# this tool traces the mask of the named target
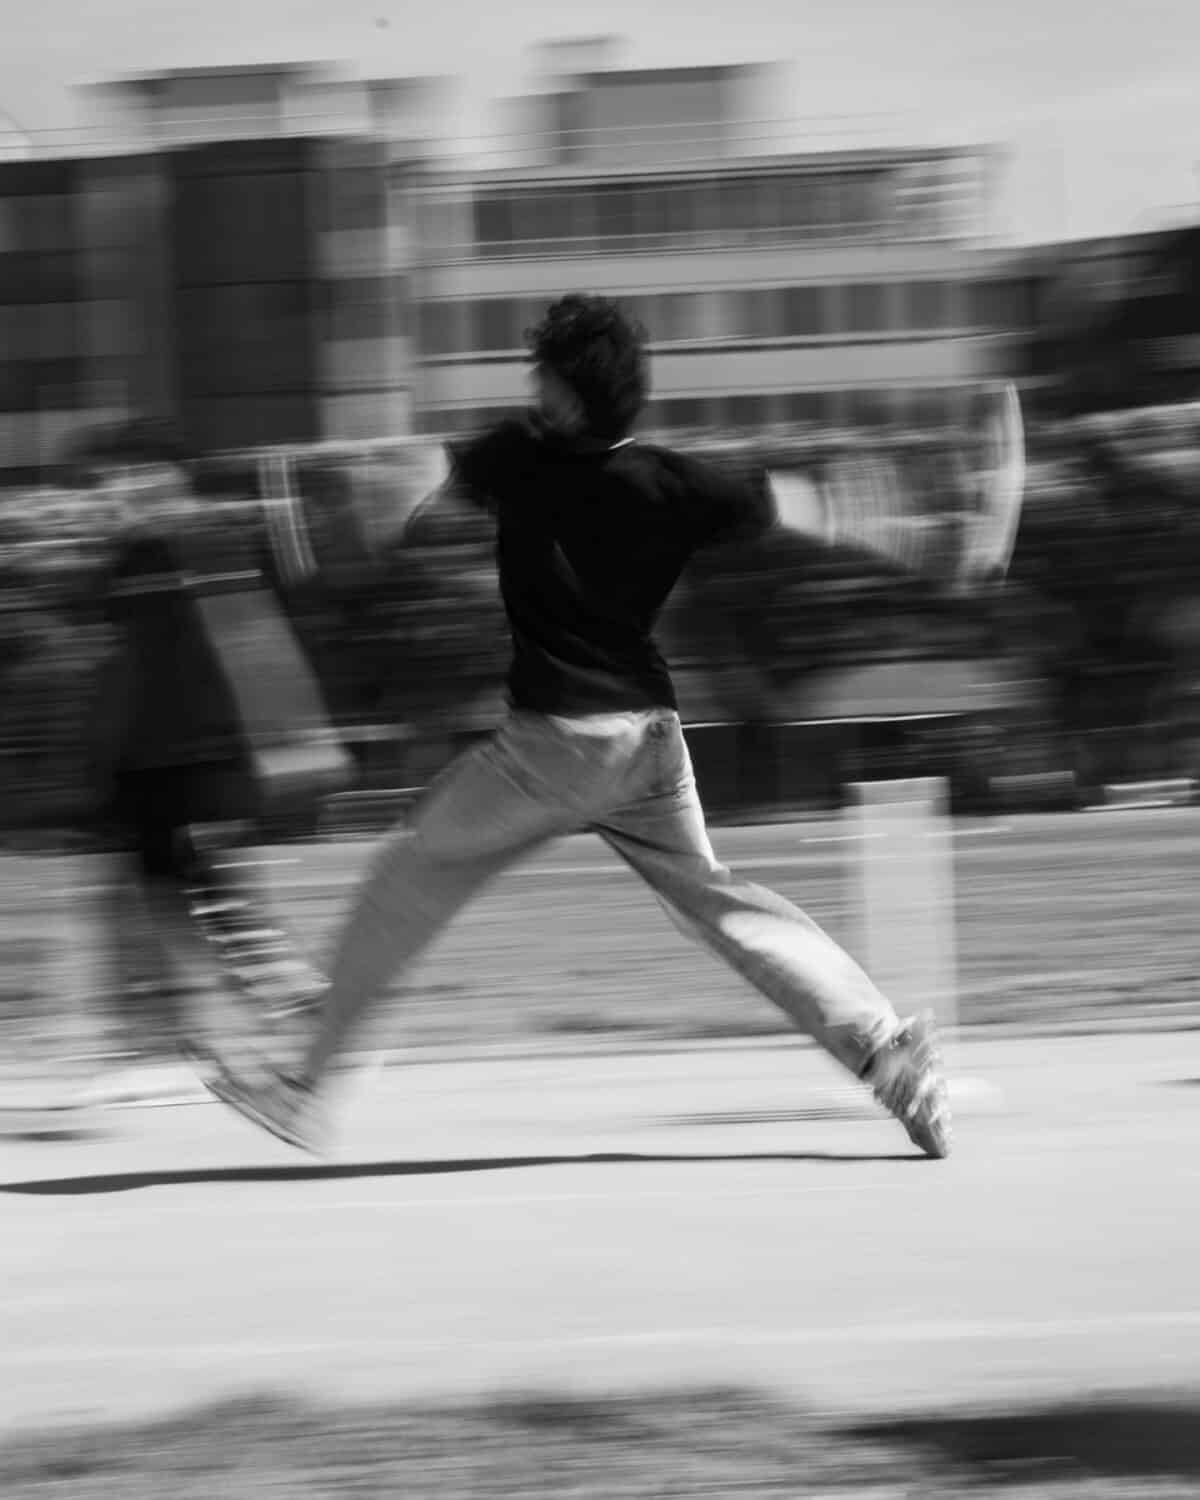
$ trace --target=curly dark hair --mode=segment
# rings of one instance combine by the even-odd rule
[[[538,324],[527,332],[526,338],[534,360],[559,375],[580,399],[590,433],[609,442],[627,437],[645,403],[650,388],[645,330],[614,301],[597,296],[571,294],[554,301]]]

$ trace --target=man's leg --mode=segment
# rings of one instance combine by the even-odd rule
[[[905,1029],[892,1007],[856,962],[801,910],[772,891],[735,876],[717,860],[709,839],[687,749],[678,720],[673,715],[654,724],[647,756],[653,759],[645,793],[597,823],[597,831],[654,890],[681,929],[706,944],[859,1078],[865,1078],[905,1124],[912,1138],[932,1155],[945,1155],[949,1145],[948,1112],[932,1049],[921,1026]]]
[[[330,986],[316,1031],[301,1068],[303,1078],[315,1086],[353,1030],[360,1016],[396,975],[419,955],[476,892],[522,855],[549,839],[570,832],[579,820],[552,785],[530,775],[528,757],[510,725],[454,762],[419,802],[409,828],[388,838],[378,851],[338,939],[330,968]]]
[[[295,1145],[313,1145],[306,1115],[309,1100],[362,1018],[400,970],[419,955],[478,890],[515,860],[548,839],[570,832],[580,821],[568,798],[559,796],[555,779],[538,774],[536,745],[510,722],[493,738],[463,755],[434,783],[418,805],[410,827],[389,837],[379,848],[335,945],[327,990],[312,1037],[298,1066],[260,1085],[240,1078],[216,1059],[224,1074],[209,1085],[219,1097],[259,1125]]]
[[[106,1003],[114,1023],[111,1050],[119,1055],[102,1059],[99,1071],[84,1091],[84,1103],[114,1105],[175,1096],[181,1087],[178,1048],[197,993],[202,990],[209,961],[202,940],[189,921],[181,885],[174,823],[164,782],[171,774],[158,768],[136,768],[119,775],[110,814],[127,847],[111,868],[104,895],[107,962]]]
[[[271,909],[256,882],[246,874],[249,852],[240,833],[232,833],[226,825],[192,824],[179,831],[179,878],[188,916],[204,942],[209,962],[214,961],[222,979],[229,980],[236,995],[249,1001],[255,1024],[280,1025],[302,1019],[318,1005],[326,985],[322,975],[300,950],[290,932]]]
[[[189,978],[178,965],[180,936],[186,929],[186,915],[178,891],[174,825],[164,805],[162,770],[148,769],[128,771],[119,776],[115,810],[134,847],[107,893],[108,921],[113,955],[114,1009],[121,1018],[135,1055],[173,1057]]]

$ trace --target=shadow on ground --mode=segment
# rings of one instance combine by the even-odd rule
[[[1015,1411],[869,1423],[844,1431],[853,1440],[903,1445],[996,1480],[1026,1481],[1033,1470],[1094,1478],[1191,1477],[1200,1493],[1200,1399],[1159,1401],[1153,1399],[1072,1403],[1031,1411]]]
[[[174,1169],[116,1172],[66,1177],[33,1179],[0,1183],[0,1194],[51,1196],[77,1196],[134,1191],[154,1187],[208,1184],[431,1176],[508,1171],[543,1167],[642,1164],[693,1164],[725,1162],[770,1162],[863,1164],[883,1162],[927,1161],[921,1154],[901,1150],[893,1153],[797,1152],[716,1152],[698,1153],[638,1152],[558,1153],[535,1155],[304,1165]]]

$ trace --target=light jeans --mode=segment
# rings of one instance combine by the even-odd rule
[[[854,961],[804,913],[774,892],[736,876],[718,862],[709,840],[689,755],[677,713],[658,709],[577,719],[513,712],[491,739],[465,753],[434,782],[418,805],[409,829],[389,837],[379,849],[335,948],[329,995],[304,1066],[306,1077],[317,1083],[362,1013],[400,970],[436,936],[465,902],[507,866],[547,840],[585,829],[598,833],[650,886],[681,930],[707,945],[849,1069],[859,1074],[874,1050],[890,1039],[899,1025],[893,1008]]]

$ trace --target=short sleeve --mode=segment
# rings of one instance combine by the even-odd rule
[[[777,522],[776,507],[766,469],[759,465],[733,467],[708,462],[695,464],[689,481],[697,520],[697,545],[706,546],[752,541],[770,531]]]
[[[445,446],[449,464],[449,479],[457,494],[482,509],[494,512],[511,484],[519,461],[518,448],[520,430],[512,423],[504,423],[473,438],[449,441]]]

